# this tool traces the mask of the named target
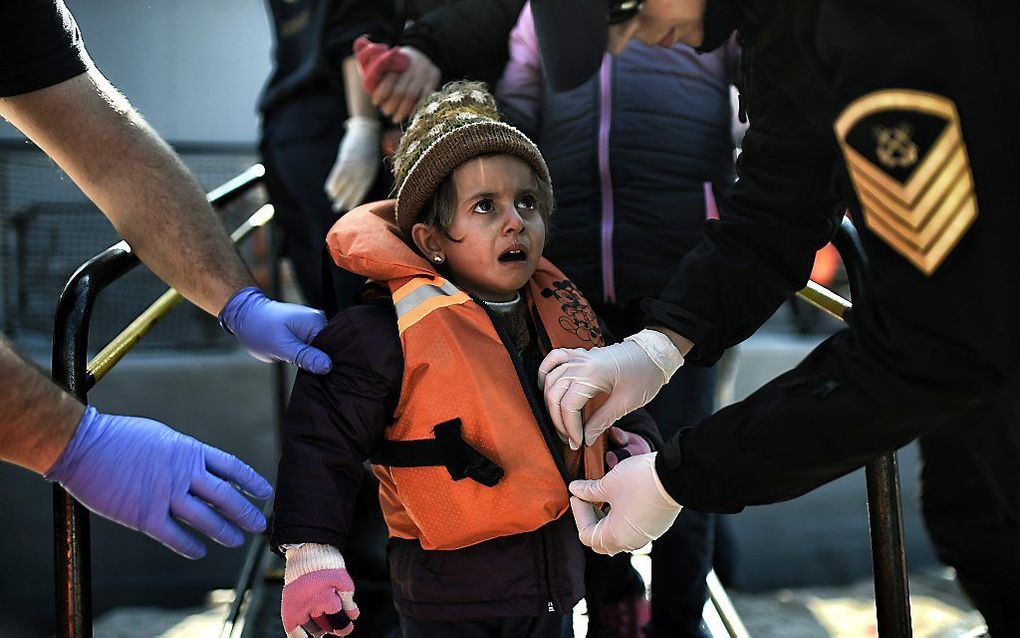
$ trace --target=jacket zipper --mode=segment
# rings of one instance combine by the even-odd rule
[[[547,602],[546,611],[549,613],[556,613],[556,608],[553,600],[552,587],[550,579],[550,562],[548,552],[548,545],[546,541],[546,530],[544,526],[539,531],[539,536],[541,544],[542,557],[545,563],[545,581],[547,597]]]
[[[533,414],[556,466],[564,481],[568,486],[571,480],[564,461],[557,446],[551,425],[547,421],[536,396],[532,385],[527,382],[527,376],[523,364],[502,324],[480,298],[468,293],[470,298],[484,310],[511,359],[513,363],[523,390]],[[544,526],[539,531],[539,537],[542,547],[542,555],[545,566],[545,583],[547,596],[546,613],[557,613],[553,598],[550,577],[550,563],[546,538],[547,531]],[[522,295],[521,303],[527,303],[526,298]]]
[[[512,346],[512,342],[499,320],[493,316],[492,312],[481,299],[472,294],[468,293],[470,298],[484,310],[511,359],[513,363],[526,398],[549,450],[565,484],[569,485],[571,479],[563,458],[558,449],[551,424],[547,421],[532,387],[527,381],[523,363]],[[526,300],[522,294],[522,302],[526,304]]]
[[[597,144],[597,160],[599,172],[601,200],[601,217],[600,232],[603,297],[605,302],[613,304],[616,300],[613,254],[614,210],[614,194],[609,159],[609,143],[612,113],[612,73],[613,57],[608,53],[604,55],[600,71],[599,82],[599,122]]]

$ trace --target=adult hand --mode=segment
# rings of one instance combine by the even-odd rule
[[[354,630],[353,622],[361,614],[353,598],[355,589],[354,583],[346,569],[342,554],[334,547],[309,543],[286,551],[285,583],[281,599],[281,615],[287,638],[318,638],[324,635],[346,636]]]
[[[362,83],[366,91],[370,94],[374,93],[382,79],[389,73],[401,73],[406,70],[409,64],[408,58],[399,48],[380,43],[373,43],[366,36],[362,35],[356,39],[353,45],[353,52],[356,58],[362,77]]]
[[[283,361],[294,364],[307,371],[317,374],[326,374],[332,367],[332,361],[325,353],[309,345],[326,323],[326,319],[321,311],[294,304],[277,302],[270,299],[256,287],[247,287],[238,291],[220,311],[219,318],[222,327],[236,336],[252,355],[263,361]]]
[[[437,66],[424,54],[412,47],[399,47],[398,49],[408,60],[407,68],[402,72],[391,72],[385,75],[374,90],[370,92],[372,102],[395,123],[400,123],[411,115],[421,100],[436,90],[441,78],[441,73]]]
[[[575,450],[580,447],[583,432],[585,444],[591,445],[598,436],[620,418],[651,401],[679,367],[683,365],[683,357],[667,336],[660,332],[647,329],[616,344],[588,349],[555,349],[546,356],[539,368],[539,385],[543,387],[546,403],[558,434],[562,440]],[[589,400],[601,393],[610,394],[607,400],[582,426],[581,411]]]
[[[637,455],[622,461],[599,480],[574,481],[569,485],[571,505],[581,542],[598,553],[612,555],[625,551],[633,551],[656,539],[668,530],[681,510],[681,506],[672,499],[661,484],[655,471],[656,453]],[[600,520],[593,507],[593,503],[606,503],[610,505],[609,513]]]
[[[613,468],[620,462],[632,456],[651,453],[652,449],[650,443],[643,437],[637,434],[628,432],[616,426],[611,426],[608,431],[608,450],[605,457],[606,463],[609,468]]]
[[[372,117],[362,116],[353,116],[346,121],[346,132],[340,144],[336,160],[324,184],[324,190],[331,201],[333,210],[339,212],[346,211],[362,203],[373,183],[380,166],[381,156],[381,123]]]
[[[272,487],[250,467],[235,457],[150,419],[102,414],[88,406],[74,435],[54,465],[45,476],[47,480],[58,482],[73,496],[92,511],[151,537],[183,556],[194,559],[205,556],[205,545],[178,523],[183,522],[222,545],[235,548],[245,541],[241,530],[255,533],[265,530],[266,521],[262,513],[238,492],[236,487],[263,501],[272,494]]]

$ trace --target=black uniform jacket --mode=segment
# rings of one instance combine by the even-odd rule
[[[463,79],[486,81],[493,90],[509,58],[508,46],[509,36],[523,8],[524,0],[411,0],[406,3],[407,18],[412,21],[402,34],[399,44],[416,48],[426,55],[440,69],[442,76],[441,83]]]
[[[705,511],[739,511],[743,506],[790,499],[852,470],[985,401],[1017,367],[1020,302],[1015,245],[1020,236],[1020,181],[1016,156],[1020,103],[1015,65],[1020,58],[1018,3],[902,0],[800,0],[784,2],[709,0],[705,37],[716,40],[738,27],[744,49],[742,100],[751,123],[738,164],[738,180],[721,203],[722,220],[709,223],[705,239],[682,262],[660,299],[646,302],[647,323],[669,326],[697,343],[687,362],[710,365],[725,348],[749,337],[782,302],[806,284],[815,251],[831,238],[844,211],[849,208],[870,259],[870,270],[845,329],[824,342],[796,368],[669,442],[658,458],[658,472],[677,502]]]
[[[266,0],[274,31],[274,69],[260,98],[259,109],[264,114],[269,114],[288,102],[308,94],[333,94],[345,108],[344,90],[341,63],[352,54],[354,40],[362,34],[377,42],[391,42],[399,32],[401,15],[393,0]]]
[[[351,519],[354,501],[363,476],[363,462],[374,454],[392,420],[402,384],[403,360],[392,301],[387,299],[355,306],[335,316],[312,343],[332,357],[334,369],[324,377],[299,371],[286,413],[282,455],[278,474],[271,545],[307,542],[334,545],[342,551],[349,531],[359,522]],[[419,619],[445,621],[567,613],[583,595],[584,556],[570,512],[534,532],[503,537],[456,551],[426,551],[415,541],[391,538],[388,553],[395,605],[401,614]],[[655,449],[662,441],[652,418],[642,409],[619,422],[620,427],[645,437]],[[534,383],[541,356],[525,355],[527,373]]]

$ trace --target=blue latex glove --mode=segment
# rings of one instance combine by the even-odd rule
[[[272,301],[257,287],[246,287],[237,292],[227,303],[219,314],[220,323],[223,328],[237,337],[253,356],[264,361],[286,361],[314,374],[324,374],[330,371],[332,362],[329,356],[309,344],[326,324],[323,312],[299,305]]]
[[[245,541],[240,528],[255,533],[265,529],[266,521],[262,513],[237,491],[232,483],[256,498],[264,500],[272,494],[272,487],[250,467],[235,457],[150,419],[102,414],[88,406],[73,437],[55,464],[46,475],[46,479],[57,482],[89,509],[105,517],[146,534],[178,553],[192,559],[204,557],[205,545],[180,525],[178,519],[225,546],[236,547]]]

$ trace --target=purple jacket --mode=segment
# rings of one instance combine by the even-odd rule
[[[530,5],[526,5],[510,38],[510,59],[495,94],[507,120],[522,129],[539,145],[548,163],[556,193],[557,206],[548,255],[593,302],[625,304],[645,296],[657,296],[676,264],[701,238],[705,219],[715,214],[714,189],[727,188],[733,177],[733,139],[730,85],[740,58],[734,43],[706,55],[680,44],[669,49],[633,42],[618,56],[605,55],[598,74],[579,88],[556,94],[546,87]]]
[[[386,298],[352,307],[336,315],[312,343],[332,357],[335,366],[328,375],[319,376],[299,371],[287,409],[283,434],[283,451],[278,473],[271,546],[304,542],[326,543],[343,550],[348,532],[358,522],[351,519],[354,501],[364,474],[363,464],[378,448],[386,427],[391,424],[401,389],[403,360],[392,301]],[[568,613],[584,593],[584,554],[570,513],[534,532],[498,538],[456,551],[426,551],[415,541],[390,538],[388,554],[395,606],[402,615],[425,620],[445,621]],[[622,419],[619,426],[646,438],[656,450],[662,440],[651,417],[641,409]],[[529,378],[537,379],[537,368],[541,358],[536,352],[524,357]]]

